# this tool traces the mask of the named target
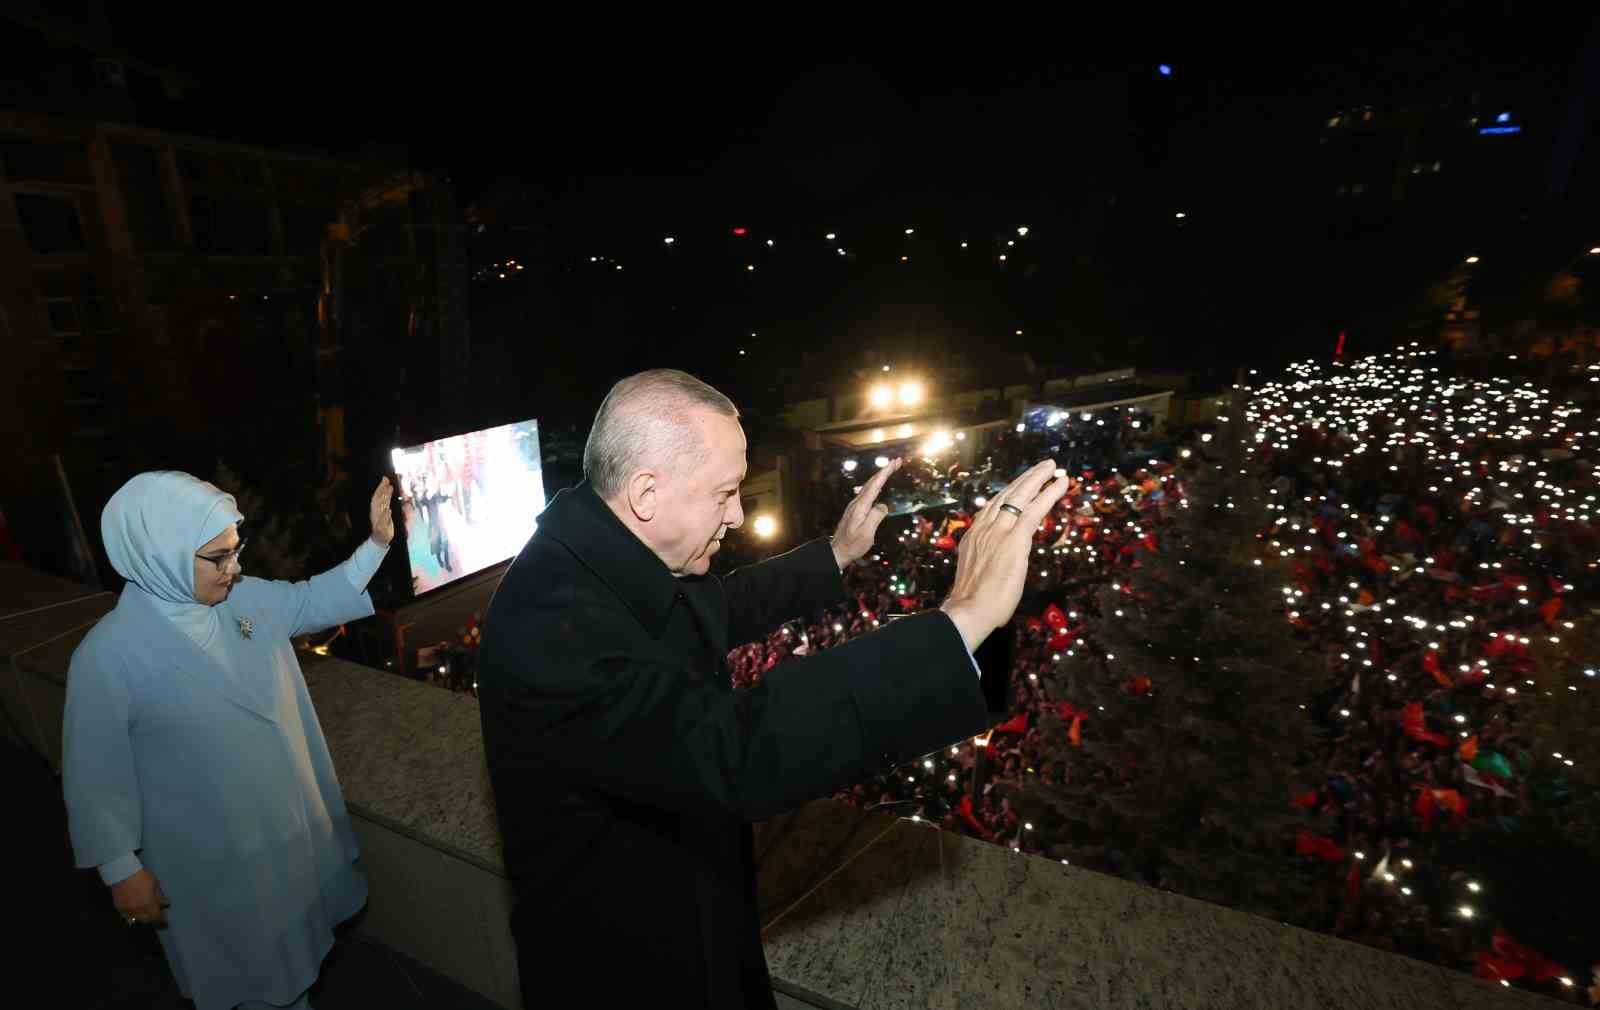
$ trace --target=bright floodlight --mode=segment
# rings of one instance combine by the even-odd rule
[[[881,385],[873,388],[870,395],[872,406],[878,409],[887,409],[893,404],[893,391],[887,386]]]
[[[753,530],[758,537],[769,538],[774,535],[777,529],[777,524],[774,518],[768,515],[763,515],[755,518],[753,522]]]
[[[899,398],[902,405],[913,406],[921,402],[923,398],[923,389],[920,383],[914,382],[906,382],[899,387]]]

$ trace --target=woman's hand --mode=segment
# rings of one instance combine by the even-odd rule
[[[387,548],[394,538],[394,529],[391,505],[392,487],[389,477],[385,475],[380,482],[372,498],[370,508],[371,540],[380,547]]]
[[[161,926],[167,924],[162,909],[170,905],[161,889],[157,879],[147,868],[141,868],[129,877],[109,887],[114,905],[125,921],[131,918],[137,924]]]

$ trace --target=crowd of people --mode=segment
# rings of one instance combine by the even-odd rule
[[[1583,429],[1574,408],[1513,380],[1472,383],[1414,369],[1416,360],[1398,355],[1323,372],[1308,365],[1282,382],[1254,389],[1248,417],[1256,465],[1265,475],[1261,557],[1288,573],[1282,617],[1327,675],[1306,688],[1306,701],[1322,731],[1305,743],[1312,788],[1286,799],[1323,828],[1286,839],[1284,853],[1317,881],[1312,906],[1324,929],[1344,938],[1577,1000],[1587,992],[1578,975],[1494,921],[1488,880],[1459,841],[1481,831],[1515,832],[1537,805],[1552,803],[1573,763],[1557,741],[1538,739],[1518,709],[1539,696],[1590,689],[1597,670],[1550,660],[1539,646],[1579,634],[1597,588],[1600,476],[1582,456]],[[1016,790],[1098,773],[1061,757],[1060,739],[1094,731],[1068,698],[1051,696],[1053,657],[1092,640],[1100,590],[1182,520],[1186,469],[1204,459],[1212,435],[1197,433],[1166,455],[1130,467],[1121,443],[1083,472],[1038,535],[1029,593],[1010,631],[1015,643],[1006,718],[991,733],[855,786],[837,798],[863,808],[884,809],[1029,853],[1055,857],[1055,842],[1014,809]],[[928,467],[920,472],[959,503],[934,515],[911,515],[846,575],[852,604],[789,625],[731,655],[737,685],[748,685],[778,661],[838,644],[891,618],[937,605],[949,578],[962,529],[990,491],[1027,463],[1059,447],[1059,433],[1042,427],[998,444],[982,476]]]

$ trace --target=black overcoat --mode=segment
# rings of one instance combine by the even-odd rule
[[[555,496],[498,588],[485,617],[478,678],[483,733],[508,870],[517,898],[512,918],[525,1005],[644,1006],[741,1008],[775,1006],[758,931],[751,825],[984,730],[987,712],[973,663],[954,624],[939,610],[904,618],[842,645],[774,666],[753,689],[733,691],[726,659],[730,647],[761,639],[785,622],[845,601],[847,593],[826,537],[725,577],[675,577],[584,482]]]

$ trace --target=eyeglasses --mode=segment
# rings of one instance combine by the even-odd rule
[[[249,540],[241,540],[237,547],[229,551],[214,555],[195,554],[195,556],[211,562],[220,570],[225,569],[229,561],[238,559]]]

